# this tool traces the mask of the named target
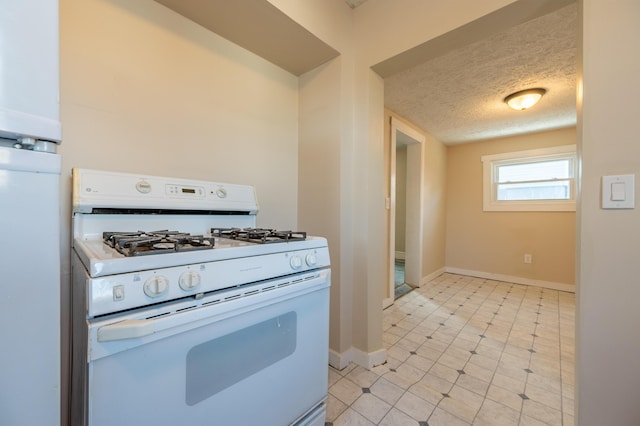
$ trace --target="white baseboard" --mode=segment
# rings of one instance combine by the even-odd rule
[[[422,286],[446,272],[447,272],[445,267],[443,267],[423,277],[422,278],[420,282],[420,286]]]
[[[406,256],[405,252],[399,251],[395,251],[395,259],[398,260],[406,260]]]
[[[369,369],[382,364],[386,362],[387,356],[386,349],[384,348],[378,350],[373,352],[368,353],[355,348],[353,348],[353,361],[357,364]]]
[[[341,370],[347,367],[352,361],[352,355],[351,350],[346,351],[342,353],[339,353],[331,349],[329,351],[329,365],[338,370]]]
[[[381,349],[370,353],[364,352],[353,347],[343,353],[339,353],[333,350],[329,349],[329,365],[336,369],[341,370],[347,367],[352,362],[369,369],[386,362],[387,356],[386,349]]]
[[[507,275],[486,272],[470,270],[452,267],[445,267],[444,272],[470,276],[494,280],[498,281],[513,282],[513,283],[539,287],[568,292],[575,293],[575,285],[571,284],[561,283],[539,280]]]

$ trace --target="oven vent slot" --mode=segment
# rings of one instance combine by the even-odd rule
[[[217,299],[215,300],[209,301],[202,303],[202,306],[204,306],[216,304],[221,302],[221,299]]]
[[[244,295],[240,294],[234,294],[236,295],[232,295],[224,298],[225,301],[230,300],[236,299],[241,297]]]
[[[193,309],[197,307],[196,305],[191,305],[193,306],[189,306],[184,308],[178,309],[175,311],[176,313],[185,311]]]
[[[170,312],[165,312],[163,313],[147,317],[146,319],[153,319],[169,315],[172,313]]]
[[[258,289],[250,291],[249,291],[245,293],[244,292],[244,296],[248,296],[256,294],[260,292],[260,290]]]

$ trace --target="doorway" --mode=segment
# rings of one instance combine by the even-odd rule
[[[412,288],[420,286],[422,270],[422,245],[423,171],[423,159],[425,136],[396,118],[391,117],[391,129],[389,155],[390,162],[389,227],[389,267],[386,294],[383,304],[383,308],[390,306],[395,300],[396,276],[396,257],[404,261],[404,268],[398,268],[403,274],[403,283]],[[396,164],[398,152],[404,155],[406,150],[406,167],[401,176],[404,185],[403,192],[404,200],[403,205],[399,206],[397,190],[398,172]],[[404,245],[399,251],[396,246],[396,233],[402,234]]]

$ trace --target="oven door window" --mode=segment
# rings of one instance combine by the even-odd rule
[[[186,362],[186,403],[191,406],[200,402],[293,354],[296,350],[297,316],[295,312],[289,312],[229,334],[195,346],[187,353]]]

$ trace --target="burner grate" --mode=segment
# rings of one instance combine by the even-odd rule
[[[192,251],[197,250],[210,249],[214,247],[214,238],[197,235],[193,235],[176,231],[160,230],[161,231],[146,232],[142,231],[132,232],[103,232],[103,242],[124,255],[129,257],[133,256]]]
[[[280,231],[272,229],[256,228],[212,228],[211,233],[213,236],[261,244],[298,241],[304,241],[306,238],[306,232],[290,231]]]

